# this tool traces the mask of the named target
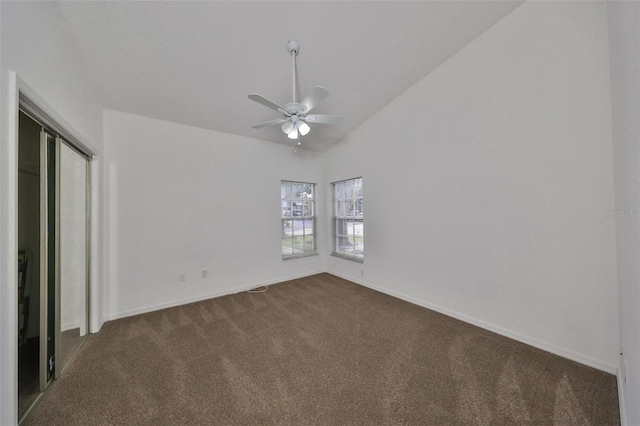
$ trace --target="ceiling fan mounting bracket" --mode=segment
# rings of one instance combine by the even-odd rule
[[[300,49],[300,45],[298,41],[296,40],[289,40],[287,44],[287,48],[289,52],[291,55],[298,54]]]

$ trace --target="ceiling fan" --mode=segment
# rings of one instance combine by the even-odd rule
[[[341,122],[343,117],[336,115],[328,115],[308,114],[313,108],[330,94],[324,87],[318,86],[314,87],[301,102],[297,102],[297,98],[296,57],[300,48],[299,42],[295,40],[290,40],[287,44],[287,48],[293,59],[293,102],[281,106],[255,93],[248,95],[248,98],[282,114],[283,118],[276,119],[250,126],[257,129],[268,126],[277,125],[281,125],[281,130],[291,139],[297,139],[300,146],[300,136],[306,136],[311,130],[309,124],[337,124]]]

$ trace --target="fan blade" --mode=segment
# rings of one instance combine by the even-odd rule
[[[319,124],[338,124],[343,120],[343,116],[333,115],[307,115],[302,119],[308,123]]]
[[[258,94],[253,93],[249,95],[248,94],[248,98],[252,100],[288,116],[290,115],[284,108],[280,106]]]
[[[300,114],[308,113],[312,109],[318,104],[325,98],[330,94],[325,88],[320,86],[315,86],[309,93],[301,102],[301,106],[298,112]]]
[[[251,127],[256,129],[272,125],[278,125],[288,120],[284,119],[275,119],[269,121],[253,125]]]

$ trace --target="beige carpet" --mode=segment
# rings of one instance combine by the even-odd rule
[[[271,286],[267,293],[232,295],[106,323],[100,333],[88,337],[65,373],[53,386],[27,424],[34,425],[211,425],[215,424],[252,425],[396,425],[403,424],[458,425],[519,424],[542,425],[618,425],[619,419],[615,377],[327,274],[322,274]]]

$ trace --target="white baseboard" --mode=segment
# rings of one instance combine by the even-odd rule
[[[260,286],[264,286],[301,278],[325,272],[325,270],[319,270],[313,272],[283,277],[235,287],[201,295],[186,298],[153,305],[147,306],[107,315],[103,319],[103,324],[108,321],[119,319],[173,307],[224,296],[226,295],[240,293]]]
[[[622,369],[618,367],[617,374],[617,384],[619,404],[620,416],[621,426],[627,426],[627,422],[625,402],[625,397],[624,393],[625,385],[624,380],[622,376]]]
[[[558,347],[533,339],[511,330],[489,323],[480,320],[416,298],[382,287],[367,282],[355,277],[352,277],[331,271],[327,271],[328,273],[408,302],[440,313],[479,327],[537,348],[574,361],[599,370],[615,375],[619,372],[617,366],[613,365],[567,349]]]
[[[80,328],[80,322],[78,321],[74,321],[76,322],[70,323],[61,324],[61,330],[62,332],[78,328]]]

